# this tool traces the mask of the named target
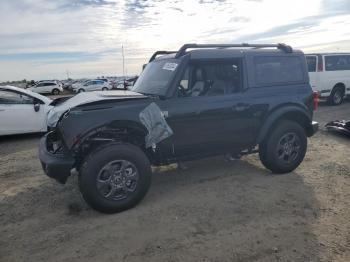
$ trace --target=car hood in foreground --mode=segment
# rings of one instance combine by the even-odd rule
[[[51,109],[48,115],[48,126],[53,127],[55,126],[63,113],[75,107],[86,104],[98,101],[108,100],[135,99],[145,98],[146,96],[135,92],[129,91],[124,91],[118,90],[120,91],[104,91],[88,92],[80,93],[67,100]]]

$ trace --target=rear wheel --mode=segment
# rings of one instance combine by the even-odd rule
[[[83,89],[79,89],[78,92],[79,93],[85,92],[85,90]]]
[[[334,87],[329,97],[328,98],[328,104],[333,105],[338,105],[342,104],[344,97],[344,91],[342,87],[341,86],[338,86]]]
[[[269,169],[273,172],[278,174],[287,173],[292,171],[298,167],[303,160],[306,152],[307,146],[307,138],[304,129],[297,123],[293,121],[282,121],[277,125],[263,142],[259,146],[259,153],[260,159],[264,166]]]
[[[106,213],[114,213],[129,209],[136,205],[143,199],[149,188],[151,180],[151,171],[150,162],[142,150],[135,146],[130,144],[119,144],[105,147],[93,153],[89,156],[81,167],[79,183],[81,192],[86,202],[93,208],[98,211]]]
[[[55,95],[59,95],[60,92],[58,88],[57,90],[56,88],[52,90],[52,94]]]
[[[107,91],[109,89],[107,87],[103,87],[102,90],[103,91]]]

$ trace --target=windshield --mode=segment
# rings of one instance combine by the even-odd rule
[[[179,59],[168,59],[164,60],[153,61],[147,65],[132,89],[132,91],[144,94],[158,95],[161,96],[166,94],[166,88],[168,84],[171,80],[175,74],[179,63]]]

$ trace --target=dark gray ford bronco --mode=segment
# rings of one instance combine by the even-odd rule
[[[99,211],[109,213],[122,211],[134,207],[145,195],[151,183],[151,165],[162,165],[222,154],[229,154],[238,157],[244,154],[259,153],[263,165],[274,173],[287,173],[297,168],[304,158],[307,148],[307,138],[313,135],[318,129],[318,124],[312,121],[313,113],[317,100],[310,87],[306,61],[304,54],[284,44],[268,45],[208,45],[186,44],[176,52],[158,51],[151,58],[131,91],[112,91],[83,93],[65,101],[59,101],[48,117],[49,132],[41,141],[39,155],[45,174],[64,184],[74,168],[79,172],[79,182],[82,195],[89,205]]]

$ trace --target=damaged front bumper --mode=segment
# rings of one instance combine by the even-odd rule
[[[56,152],[52,152],[49,148],[50,139],[48,138],[50,133],[43,137],[40,141],[39,152],[39,158],[41,162],[44,171],[46,175],[54,179],[60,183],[65,184],[66,180],[70,176],[75,160],[68,152],[61,152],[63,151]]]

